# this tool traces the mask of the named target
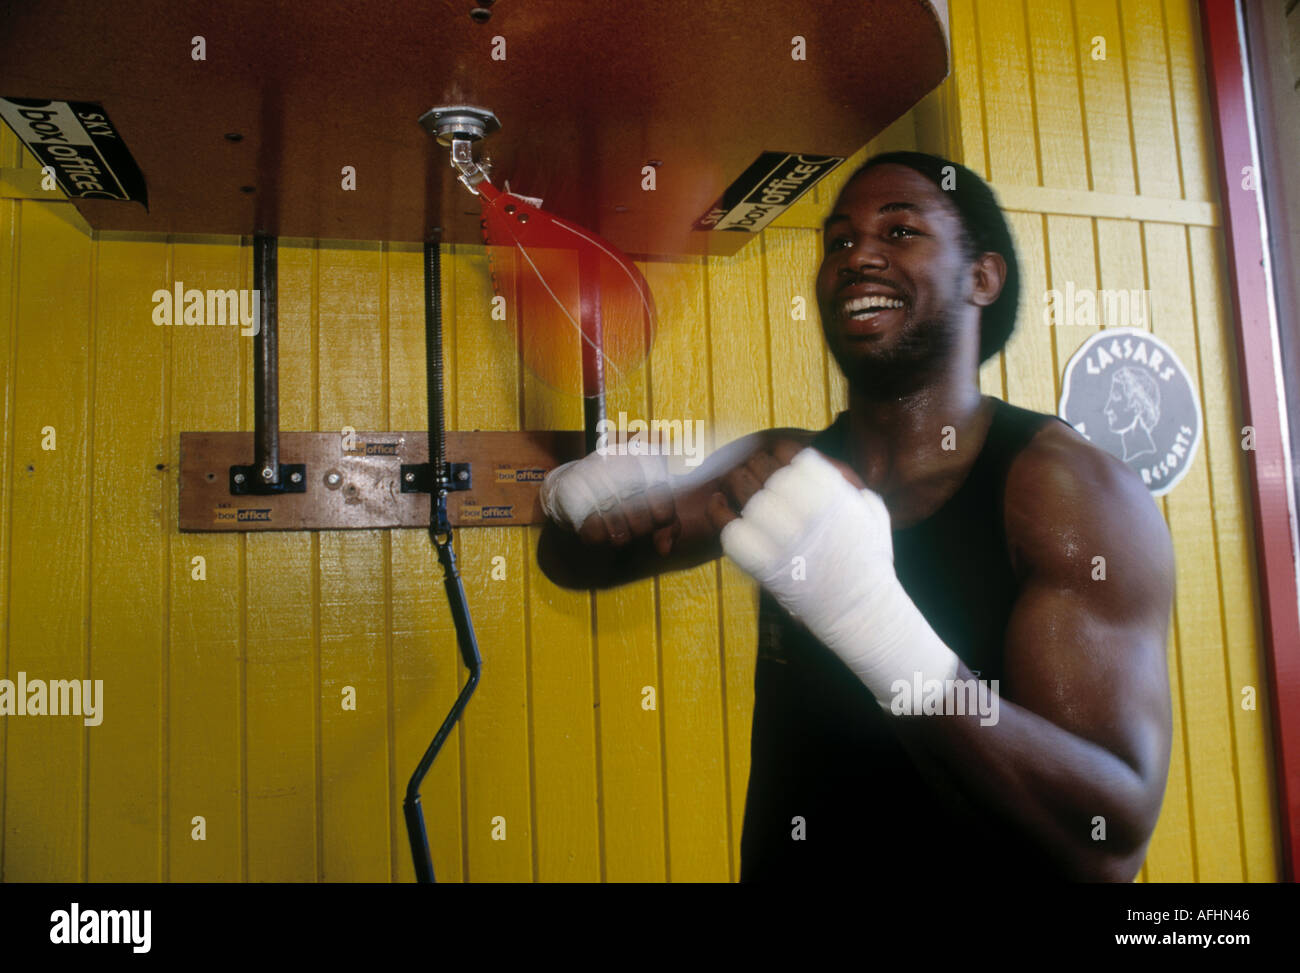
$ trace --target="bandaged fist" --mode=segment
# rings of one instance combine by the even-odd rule
[[[882,499],[870,489],[855,487],[835,465],[814,448],[799,451],[788,464],[767,473],[760,469],[753,475],[762,482],[747,498],[744,484],[733,485],[733,501],[744,502],[737,518],[718,493],[709,507],[710,520],[721,529],[722,550],[853,670],[883,705],[887,705],[895,679],[911,680],[918,670],[924,678],[950,679],[956,670],[957,658],[938,638],[900,584],[894,571],[890,514]]]
[[[540,499],[544,513],[554,522],[576,533],[587,543],[620,546],[652,534],[656,548],[662,554],[667,554],[681,529],[665,459],[661,456],[633,455],[604,455],[593,453],[581,459],[561,465],[549,473],[541,486]]]

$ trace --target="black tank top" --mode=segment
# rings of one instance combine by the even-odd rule
[[[761,592],[750,771],[742,837],[741,881],[836,878],[955,879],[961,874],[1049,878],[1050,869],[1024,837],[972,808],[958,814],[925,783],[888,724],[891,719],[856,676],[832,653]],[[997,401],[985,443],[963,483],[948,501],[924,521],[892,532],[895,568],[900,582],[940,638],[983,680],[1002,680],[1004,634],[1017,587],[1007,548],[1002,514],[1005,477],[1013,458],[1052,417]],[[843,412],[812,443],[826,455],[848,462],[848,412]]]

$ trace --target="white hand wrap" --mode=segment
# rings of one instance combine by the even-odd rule
[[[644,496],[654,487],[669,485],[669,477],[664,456],[632,455],[603,455],[592,453],[582,459],[563,464],[550,472],[541,486],[540,499],[543,510],[549,518],[577,532],[588,517],[598,511],[606,513],[632,499]]]
[[[801,450],[790,464],[770,476],[763,487],[746,504],[740,517],[723,528],[721,542],[725,554],[764,586],[789,613],[803,622],[813,635],[843,659],[885,708],[889,708],[894,680],[902,679],[911,684],[917,671],[923,680],[955,678],[959,658],[942,642],[900,584],[894,571],[890,516],[882,499],[870,489],[856,490],[832,464],[813,448]]]

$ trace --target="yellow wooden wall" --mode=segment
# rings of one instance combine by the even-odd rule
[[[6,129],[0,135],[0,485],[0,668],[8,677],[104,679],[105,721],[90,729],[74,718],[0,718],[0,876],[7,880],[338,881],[412,879],[400,804],[406,779],[464,679],[434,557],[422,531],[183,536],[175,530],[179,431],[252,428],[252,342],[224,329],[155,328],[150,295],[180,279],[189,287],[252,287],[249,241],[91,234],[70,205],[40,191],[34,163]],[[1153,331],[1174,347],[1201,387],[1207,437],[1186,479],[1160,503],[1175,538],[1179,584],[1169,652],[1174,699],[1174,748],[1164,810],[1142,878],[1153,881],[1273,881],[1278,875],[1267,709],[1241,710],[1240,687],[1265,689],[1217,191],[1194,0],[952,0],[954,77],[869,147],[944,151],[990,178],[1012,216],[1025,281],[1020,326],[1007,351],[982,369],[983,389],[1030,408],[1053,412],[1066,359],[1092,329],[1044,327],[1041,298],[1046,287],[1150,289]],[[729,881],[738,875],[756,636],[754,587],[725,562],[595,595],[557,590],[534,567],[535,528],[473,528],[457,534],[464,579],[485,660],[483,683],[423,788],[436,868],[446,881]],[[819,221],[851,165],[734,258],[642,265],[657,299],[662,329],[649,364],[610,397],[610,412],[704,419],[715,442],[771,425],[824,426],[845,401],[844,383],[822,347],[816,320],[792,320],[792,298],[812,299]],[[418,429],[425,423],[421,254],[410,246],[283,240],[280,247],[281,389],[283,429]],[[451,429],[578,428],[580,405],[549,394],[515,364],[508,338],[484,311],[491,294],[482,248],[456,247],[443,263]],[[357,688],[356,712],[340,708],[342,686]],[[57,450],[41,450],[42,427],[56,427]],[[506,580],[489,576],[495,555],[506,557]],[[206,818],[206,841],[192,840],[193,817]],[[192,579],[193,557],[206,558],[206,581]],[[1106,60],[1092,58],[1093,37],[1106,38]],[[641,708],[645,686],[655,687],[657,709]],[[492,840],[495,817],[505,818],[506,840]]]

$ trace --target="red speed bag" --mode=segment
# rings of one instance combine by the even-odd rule
[[[500,191],[485,180],[476,185],[481,201],[483,230],[491,267],[494,291],[507,301],[507,320],[514,319],[523,362],[541,380],[556,390],[592,397],[617,384],[647,356],[655,329],[655,309],[648,284],[633,262],[612,245],[588,230],[545,212],[516,194]]]

